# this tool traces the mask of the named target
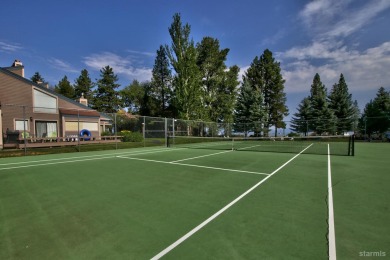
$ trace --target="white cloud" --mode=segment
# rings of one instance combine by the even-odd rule
[[[330,59],[338,61],[342,61],[350,59],[351,55],[357,54],[357,52],[353,50],[348,50],[348,48],[341,43],[343,42],[327,41],[314,41],[311,45],[303,47],[294,47],[281,54],[277,54],[286,58],[294,58],[299,60],[312,59]]]
[[[20,50],[23,48],[18,44],[12,43],[8,43],[0,41],[0,52],[15,52]]]
[[[348,36],[357,31],[367,24],[376,16],[381,12],[389,8],[390,8],[390,1],[386,0],[368,1],[362,6],[356,8],[355,5],[357,5],[356,1],[350,0],[346,0],[342,1],[338,0],[315,0],[305,5],[304,9],[300,12],[299,16],[307,27],[308,31],[314,34],[317,38],[342,37]]]
[[[355,91],[371,90],[376,90],[381,86],[390,86],[390,78],[386,76],[390,65],[390,42],[386,42],[376,47],[367,49],[361,52],[355,51],[349,51],[345,48],[340,51],[339,49],[331,50],[324,47],[323,51],[328,58],[328,62],[323,65],[316,66],[312,64],[307,60],[300,59],[296,62],[288,63],[282,70],[284,79],[286,80],[286,92],[308,92],[315,73],[319,73],[321,77],[322,82],[330,89],[334,83],[338,82],[340,73],[343,73],[345,77],[350,90]],[[295,48],[295,53],[304,53],[305,46],[302,50]],[[346,56],[340,60],[336,55]],[[292,56],[290,52],[290,57]]]
[[[91,54],[90,56],[84,57],[84,63],[89,67],[95,70],[101,70],[103,67],[108,66],[113,67],[114,73],[122,75],[126,77],[127,79],[132,80],[136,79],[141,82],[146,81],[150,81],[152,76],[152,69],[144,67],[138,68],[132,65],[133,62],[127,57],[122,57],[116,54],[109,52],[101,52],[103,53]]]
[[[390,1],[386,0],[380,0],[376,1],[370,1],[362,8],[356,11],[348,12],[344,19],[342,19],[337,23],[333,27],[327,34],[330,37],[347,36],[355,32],[371,21],[371,20],[381,12],[389,8],[390,6]]]
[[[77,73],[79,71],[71,66],[71,65],[64,61],[56,58],[50,58],[48,61],[53,67],[62,71],[73,73]]]
[[[145,52],[133,50],[126,50],[130,53],[134,54],[141,55],[149,57],[155,57],[156,55],[156,53],[149,52]]]
[[[315,73],[319,73],[322,81],[329,90],[339,79],[340,73],[343,73],[347,81],[350,91],[376,90],[381,86],[390,86],[390,79],[387,75],[390,64],[390,41],[370,48],[357,50],[358,42],[351,46],[346,45],[345,37],[357,32],[366,26],[382,12],[390,7],[390,1],[386,0],[368,1],[360,5],[353,0],[340,1],[336,0],[314,0],[307,4],[298,15],[307,27],[307,30],[313,41],[307,46],[295,46],[284,52],[276,53],[281,60],[283,76],[286,80],[286,92],[309,92],[312,81]]]

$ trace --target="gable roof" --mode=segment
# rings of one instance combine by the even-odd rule
[[[87,110],[91,113],[87,113],[87,114],[96,116],[98,114],[107,120],[111,120],[111,117],[110,117],[106,114],[98,111],[76,101],[62,95],[58,93],[51,89],[45,87],[40,84],[34,82],[19,75],[12,72],[13,67],[5,67],[1,68],[0,66],[0,73],[3,73],[7,75],[25,83],[33,86],[40,90],[45,91],[63,100],[73,104],[79,107],[84,110]]]
[[[93,109],[89,107],[75,101],[56,92],[49,88],[47,88],[41,85],[23,77],[16,74],[8,70],[8,68],[1,68],[0,66],[0,72],[1,72],[16,79],[17,80],[21,81],[27,84],[32,85],[37,88],[43,91],[45,91],[61,99],[71,103],[83,109],[89,110],[93,110]]]

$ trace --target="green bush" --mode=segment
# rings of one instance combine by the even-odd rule
[[[101,133],[101,136],[112,136],[112,133],[109,131],[105,131]]]
[[[143,141],[143,137],[141,133],[137,132],[133,132],[126,130],[124,130],[120,132],[119,135],[122,136],[122,142],[141,142]]]

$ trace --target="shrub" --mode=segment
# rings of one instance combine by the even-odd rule
[[[122,130],[119,134],[121,137],[122,135],[122,142],[141,142],[143,141],[143,137],[141,133],[137,132],[133,132],[126,130]]]
[[[101,136],[112,136],[112,133],[109,131],[105,131],[101,133]]]

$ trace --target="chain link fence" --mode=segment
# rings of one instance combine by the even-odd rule
[[[370,127],[377,118],[366,118],[359,124],[355,121],[350,130],[337,132],[337,126],[339,122],[322,120],[323,130],[319,131],[313,127],[313,122],[303,120],[295,132],[291,130],[293,123],[288,121],[284,121],[285,128],[265,127],[261,122],[239,123],[241,124],[208,122],[196,120],[190,120],[132,115],[123,111],[116,113],[100,113],[91,109],[70,108],[36,107],[21,105],[2,104],[0,121],[2,134],[1,144],[2,148],[14,148],[26,150],[32,148],[49,148],[71,146],[76,147],[76,151],[86,150],[85,145],[99,145],[105,149],[114,149],[132,147],[167,146],[167,136],[227,137],[276,136],[339,135],[355,134],[358,139],[380,139],[385,140],[390,139],[390,133],[374,133]]]

